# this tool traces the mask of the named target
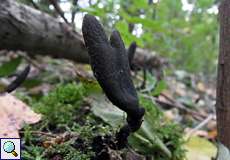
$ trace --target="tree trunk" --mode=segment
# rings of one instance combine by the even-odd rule
[[[59,22],[59,20],[47,14],[35,9],[25,5],[19,3],[14,0],[0,0],[0,49],[15,50],[20,50],[25,51],[29,54],[32,55],[36,54],[49,55],[53,57],[64,58],[73,60],[77,62],[84,63],[88,63],[89,59],[87,51],[84,45],[82,36],[78,33],[74,31],[71,27],[64,23]],[[142,49],[137,49],[137,51],[134,58],[134,62],[142,66],[146,62],[151,63],[151,61],[155,62],[155,58],[147,51]]]
[[[229,139],[230,133],[230,1],[228,0],[223,0],[221,4],[219,9],[220,17],[220,48],[219,61],[218,68],[217,89],[217,102],[216,107],[217,117],[218,131],[218,135],[220,142],[230,149],[230,137]]]
[[[30,7],[16,2],[15,0],[1,0],[0,5],[0,49],[21,50],[27,51],[30,54],[52,54],[53,57],[58,57],[70,59],[74,60],[78,62],[88,62],[88,55],[82,41],[82,37],[71,29],[69,26],[64,23],[61,23],[56,19],[48,15]]]

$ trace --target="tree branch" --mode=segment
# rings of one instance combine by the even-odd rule
[[[65,23],[62,23],[57,19],[45,13],[23,4],[17,2],[13,0],[1,0],[0,7],[0,49],[17,50],[26,51],[29,55],[33,56],[37,54],[44,55],[48,55],[53,57],[69,59],[76,62],[85,63],[89,63],[89,57],[84,44],[82,36],[78,33],[73,30],[70,26]],[[134,56],[133,63],[138,64],[141,66],[146,63],[146,64],[153,65],[155,60],[153,55],[148,51],[139,48],[138,47]]]

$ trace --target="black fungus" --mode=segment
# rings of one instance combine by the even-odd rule
[[[84,18],[82,28],[83,36],[90,58],[90,62],[94,75],[110,101],[116,106],[122,110],[127,113],[127,124],[116,134],[118,145],[120,145],[122,149],[125,146],[119,144],[120,143],[125,143],[127,140],[127,138],[131,132],[134,132],[140,128],[142,122],[142,118],[145,112],[143,108],[139,106],[139,102],[136,90],[133,83],[131,78],[130,71],[129,58],[127,53],[123,42],[118,31],[113,31],[111,35],[109,41],[103,28],[99,22],[95,17],[87,14]],[[128,52],[132,54],[135,52],[136,44],[132,44]],[[133,55],[130,55],[130,61],[133,57]]]
[[[30,66],[28,65],[21,73],[17,75],[16,79],[9,85],[8,85],[4,91],[4,92],[8,92],[9,93],[16,89],[18,87],[24,82],[30,71]]]
[[[136,50],[137,46],[136,42],[135,41],[131,43],[127,51],[129,62],[131,70],[132,68],[133,62],[132,62],[135,55]]]

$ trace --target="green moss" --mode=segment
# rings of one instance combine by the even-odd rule
[[[43,154],[45,149],[43,147],[32,145],[28,146],[24,146],[26,147],[22,150],[22,159],[25,160],[44,160],[47,158],[44,158],[44,154]]]
[[[87,160],[95,154],[92,150],[92,141],[94,137],[101,135],[101,136],[109,134],[112,134],[112,127],[105,123],[90,112],[84,113],[84,98],[92,93],[98,92],[99,90],[98,86],[91,86],[94,84],[81,84],[71,83],[69,84],[61,84],[47,95],[43,97],[39,100],[28,97],[24,95],[19,95],[17,96],[26,101],[33,107],[35,111],[42,114],[43,118],[41,122],[32,126],[25,126],[23,129],[23,143],[25,147],[22,153],[23,159],[28,160],[46,160],[54,158],[56,156],[61,158],[64,160]],[[54,144],[47,148],[44,148],[42,144],[49,138],[48,133],[54,137],[66,132],[70,132],[78,135],[78,136],[60,144]],[[83,142],[82,146],[78,146],[80,142]],[[37,134],[38,132],[44,133],[46,134]],[[91,88],[91,90],[85,89],[87,88]]]
[[[64,84],[58,85],[58,86],[55,90],[51,92],[46,96],[45,96],[37,103],[33,104],[34,107],[36,111],[42,114],[44,119],[48,121],[51,125],[69,124],[72,125],[76,117],[79,113],[79,109],[83,99],[86,92],[82,84],[79,84],[71,83],[69,84]]]
[[[73,148],[71,142],[70,142],[62,144],[56,145],[55,145],[46,150],[46,157],[49,159],[56,157],[54,156],[59,157],[64,160],[88,160],[95,154],[92,152],[84,151],[85,153],[80,152],[82,151],[77,151],[74,147]]]

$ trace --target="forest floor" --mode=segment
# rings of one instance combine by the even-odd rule
[[[100,160],[104,159],[129,160],[139,159],[170,160],[181,160],[186,157],[190,160],[208,160],[215,156],[217,151],[216,146],[217,131],[216,127],[215,104],[215,77],[208,77],[201,74],[192,74],[182,70],[178,70],[171,68],[164,68],[165,75],[162,80],[157,80],[156,76],[147,71],[145,86],[139,89],[143,81],[142,71],[132,72],[134,82],[138,92],[140,103],[146,110],[143,124],[140,130],[129,137],[129,142],[126,148],[122,150],[118,150],[114,144],[115,134],[125,122],[125,114],[111,104],[104,94],[94,77],[92,73],[89,65],[77,64],[67,60],[44,57],[31,58],[22,53],[18,54],[11,52],[1,57],[0,75],[5,77],[0,79],[0,88],[3,88],[14,78],[8,77],[13,73],[21,69],[27,64],[31,63],[31,71],[28,78],[24,83],[13,95],[28,105],[33,111],[42,116],[38,123],[34,124],[26,124],[18,131],[22,140],[23,151],[21,156],[25,160],[44,160],[48,159],[55,160],[85,160],[89,159]]]

